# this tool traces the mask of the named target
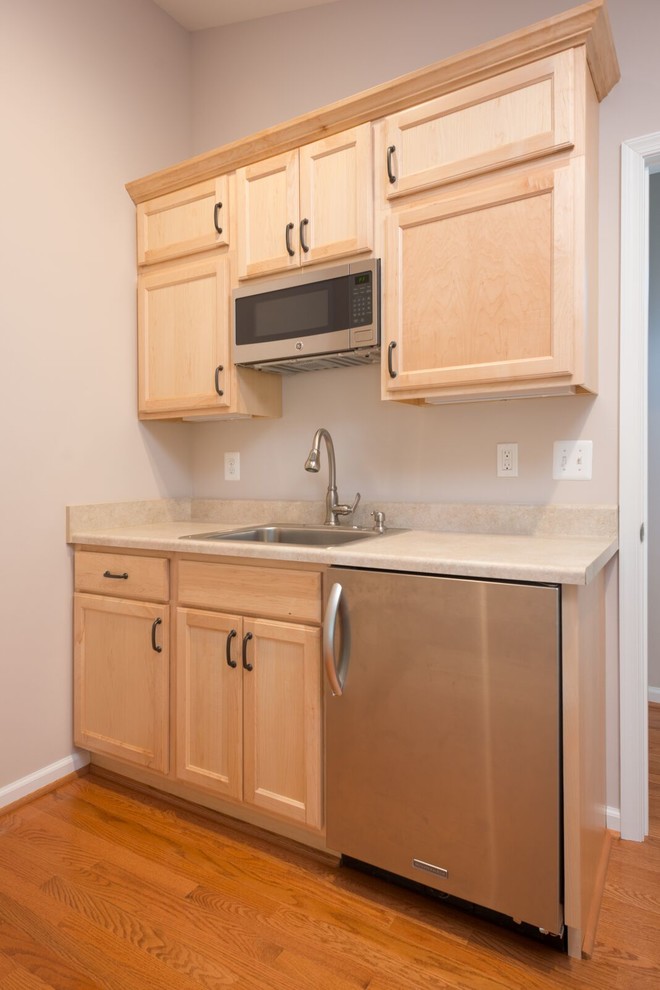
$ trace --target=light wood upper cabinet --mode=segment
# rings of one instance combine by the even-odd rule
[[[189,255],[227,245],[229,241],[228,188],[227,177],[223,175],[216,178],[190,186],[179,191],[154,198],[137,206],[137,259],[139,265],[151,264]]]
[[[572,147],[575,143],[575,50],[571,49],[520,67],[390,116],[386,119],[379,151],[379,168],[387,169],[386,197],[390,199]]]
[[[231,402],[231,378],[229,370],[229,261],[225,252],[202,260],[180,262],[167,268],[140,273],[138,281],[139,414],[186,413],[227,409]]]
[[[363,125],[237,170],[238,260],[238,278],[257,276],[373,250],[372,140],[370,124]]]
[[[393,117],[387,124],[392,143],[396,124],[400,151],[390,154],[390,166],[400,168],[396,184],[382,178],[381,212],[386,233],[383,257],[383,329],[382,398],[431,403],[481,398],[595,392],[597,387],[597,104],[583,46],[526,65]]]
[[[580,371],[575,344],[584,290],[581,254],[575,250],[583,180],[583,160],[571,159],[556,166],[466,188],[461,193],[390,214],[387,219],[387,288],[385,334],[388,364],[383,370],[385,389],[390,393],[442,395],[442,388],[462,386],[501,386],[508,383],[561,379]]]

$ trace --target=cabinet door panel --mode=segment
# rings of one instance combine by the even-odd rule
[[[366,124],[300,148],[300,210],[301,222],[308,221],[303,230],[303,238],[309,249],[306,253],[301,246],[302,264],[308,264],[328,259],[373,250],[373,182],[371,125]]]
[[[459,196],[448,196],[432,204],[406,210],[388,217],[387,259],[386,339],[397,345],[392,353],[396,378],[384,371],[385,389],[391,392],[414,388],[514,381],[565,375],[574,372],[574,338],[579,287],[575,270],[574,173],[580,164],[574,160],[568,164],[477,189]]]
[[[177,776],[181,779],[236,799],[242,798],[242,704],[240,648],[242,637],[242,620],[237,616],[177,609]],[[235,666],[227,663],[227,656]]]
[[[238,276],[242,278],[299,267],[300,261],[298,220],[299,186],[299,172],[298,151],[294,150],[237,170],[237,208],[239,237],[238,242]],[[287,251],[286,231],[290,223],[289,240],[293,255]]]
[[[168,769],[169,691],[169,628],[168,607],[79,594],[74,597],[75,743],[94,752],[113,756],[134,764],[165,773]]]
[[[244,672],[244,801],[314,827],[321,826],[321,695],[320,630],[297,625],[246,619],[244,629],[254,635],[248,653],[253,670]]]
[[[150,264],[211,249],[228,244],[227,176],[220,177],[139,204],[137,208],[137,242],[138,264]]]
[[[223,409],[230,404],[228,356],[229,292],[228,257],[223,255],[213,259],[177,265],[164,271],[144,274],[138,278],[139,387],[139,407],[141,414],[171,411],[189,412],[198,409]],[[217,382],[223,394],[219,396],[216,386],[216,371],[219,367]]]
[[[391,116],[386,121],[385,146],[380,149],[380,167],[385,168],[388,148],[393,148],[391,166],[396,181],[386,183],[386,194],[389,199],[412,192],[571,147],[575,143],[574,68],[575,53],[569,50],[507,72]]]

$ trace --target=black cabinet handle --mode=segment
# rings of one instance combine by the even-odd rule
[[[285,234],[286,248],[289,256],[293,257],[295,253],[294,249],[291,247],[290,238],[290,233],[294,228],[294,224],[291,222],[287,224]]]
[[[305,243],[304,236],[304,229],[309,223],[309,218],[303,218],[300,223],[300,242],[302,250],[306,253],[310,251],[309,245]]]
[[[104,578],[127,580],[129,576],[127,572],[119,573],[113,573],[106,569],[103,574]]]
[[[252,633],[249,632],[244,635],[242,643],[242,664],[244,669],[248,671],[253,671],[253,665],[247,661],[247,646],[249,642],[253,637]]]
[[[387,148],[387,170],[389,181],[392,184],[396,182],[396,176],[393,172],[392,167],[392,157],[396,150],[395,146],[392,145]]]
[[[158,653],[162,652],[162,646],[157,644],[156,639],[156,635],[157,627],[162,624],[162,618],[156,618],[152,624],[151,635],[151,641],[152,649]]]
[[[216,393],[220,396],[224,396],[224,391],[220,387],[219,380],[219,376],[222,371],[223,373],[224,367],[219,364],[215,370],[214,378],[215,386]]]
[[[388,365],[388,370],[389,376],[393,379],[397,377],[397,373],[393,367],[393,352],[397,345],[395,341],[391,341],[388,346],[388,353],[387,357]]]
[[[214,206],[214,216],[213,223],[214,221],[214,226],[218,234],[222,234],[223,231],[221,226],[219,226],[219,213],[222,208],[222,202],[217,202]]]
[[[234,628],[227,634],[226,647],[226,662],[229,667],[233,668],[237,668],[237,662],[231,658],[231,643],[233,639],[237,636],[237,632]]]

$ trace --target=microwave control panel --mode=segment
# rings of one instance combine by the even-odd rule
[[[373,322],[373,302],[372,271],[365,271],[350,276],[351,283],[350,290],[350,327],[357,327],[369,325]]]

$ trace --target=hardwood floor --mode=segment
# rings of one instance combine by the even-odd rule
[[[377,880],[336,867],[322,856],[285,842],[271,842],[263,835],[210,821],[89,774],[0,818],[0,990],[116,990],[222,988],[261,990],[518,990],[571,987],[587,990],[656,990],[660,985],[660,705],[650,707],[652,836],[643,844],[615,841],[592,961],[576,961],[522,936]]]

